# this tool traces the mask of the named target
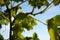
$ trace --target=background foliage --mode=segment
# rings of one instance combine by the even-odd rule
[[[26,40],[39,40],[38,36],[37,35],[35,32],[32,37],[25,37],[22,35],[22,33],[24,31],[24,29],[27,29],[29,31],[29,30],[32,30],[35,25],[37,25],[36,19],[32,17],[33,16],[37,15],[37,14],[43,14],[49,7],[53,3],[56,6],[59,5],[60,2],[60,0],[51,0],[51,1],[50,0],[39,0],[37,1],[37,0],[0,0],[0,30],[2,27],[3,23],[4,25],[7,25],[8,23],[10,23],[10,27],[11,28],[10,31],[12,31],[13,32],[13,34],[10,32],[10,34],[12,34],[10,39],[14,39],[14,40],[24,40],[25,38]],[[59,20],[60,20],[60,15],[55,16],[54,18],[50,19],[47,21],[47,25],[48,25],[48,31],[50,35],[50,40],[60,40],[57,38],[58,34],[60,34],[60,31],[59,31],[60,29],[57,28],[57,26],[60,26],[60,21]],[[24,2],[28,1],[29,5],[33,7],[32,12],[27,12],[28,13],[20,12],[18,13],[19,8],[20,10],[22,10],[21,6],[20,5],[23,4]],[[35,7],[36,8],[36,7],[39,9],[43,6],[47,8],[44,8],[43,10],[37,13],[33,13]],[[4,6],[7,8],[4,11],[2,11],[3,9],[1,9],[1,7],[4,7]],[[15,1],[17,4],[16,6],[14,6]],[[13,20],[11,20],[13,18]],[[31,16],[31,15],[33,15]],[[2,37],[2,36],[1,36]]]

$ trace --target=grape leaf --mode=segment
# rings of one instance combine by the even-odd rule
[[[60,26],[60,15],[58,15],[54,17],[54,24],[58,26]]]
[[[0,5],[3,5],[4,4],[4,0],[0,0]]]
[[[60,2],[60,0],[52,0],[55,2],[53,2],[55,6],[59,4]]]
[[[32,39],[33,40],[40,40],[38,37],[36,33],[34,33]]]
[[[2,13],[4,12],[0,11],[0,15],[4,14]]]
[[[56,15],[56,16],[48,20],[48,29],[50,37],[51,40],[58,40],[57,37],[59,33],[58,29],[57,28],[58,25],[59,27],[60,23],[60,15]]]

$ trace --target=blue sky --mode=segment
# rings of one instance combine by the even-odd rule
[[[33,28],[34,29],[29,31],[25,30],[22,34],[25,36],[32,36],[32,35],[35,31],[40,39],[41,40],[49,40],[50,38],[48,32],[47,26],[43,24],[38,21],[37,20],[37,25]],[[56,6],[53,5],[52,7],[48,9],[45,13],[34,16],[34,18],[35,18],[42,21],[42,22],[46,23],[47,20],[57,15],[60,15],[60,5]],[[3,25],[3,27],[0,31],[1,34],[5,36],[3,37],[7,39],[9,36],[9,23],[7,27],[6,25],[6,31],[4,32],[3,33],[1,32],[5,30],[5,27],[4,29],[5,25]],[[28,6],[28,2],[25,3],[20,6],[22,6],[22,10],[25,12],[31,12],[32,10],[32,8],[29,4]],[[34,13],[41,11],[40,10],[39,11],[37,7],[34,11]],[[4,11],[4,8],[3,9]],[[41,10],[42,10],[42,9],[41,8]]]

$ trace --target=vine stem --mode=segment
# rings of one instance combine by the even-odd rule
[[[7,5],[6,6],[6,7],[8,11],[9,17],[10,25],[10,29],[9,40],[13,40],[11,39],[12,29],[11,31],[12,27],[12,23],[11,18],[11,13]]]

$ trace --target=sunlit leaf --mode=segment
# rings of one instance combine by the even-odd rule
[[[0,0],[0,5],[3,5],[4,4],[4,0]]]
[[[59,33],[57,26],[59,26],[60,24],[60,15],[56,15],[56,16],[52,18],[49,20],[48,21],[48,29],[50,37],[50,40],[58,40],[57,37]]]
[[[18,11],[18,9],[22,9],[21,8],[18,4],[18,6],[11,10],[11,16],[15,17]],[[13,8],[13,7],[12,6],[12,8]]]
[[[51,40],[57,40],[55,38],[54,31],[51,27],[49,31],[50,39]]]

